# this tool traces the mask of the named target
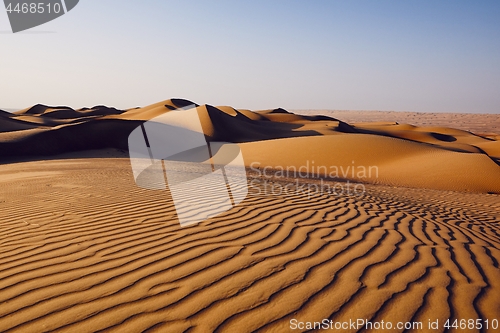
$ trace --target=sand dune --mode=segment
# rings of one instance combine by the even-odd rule
[[[306,115],[324,115],[341,119],[349,123],[370,122],[397,122],[403,124],[411,124],[419,126],[440,126],[447,127],[451,125],[455,128],[480,134],[487,135],[498,135],[500,132],[500,117],[496,114],[458,113],[403,112],[399,111],[371,111],[349,110],[294,110],[295,113]]]
[[[294,170],[304,166],[317,177],[321,177],[342,178],[347,180],[400,186],[430,188],[448,190],[500,193],[500,167],[488,155],[472,153],[459,153],[427,145],[396,139],[370,135],[353,134],[322,137],[313,137],[277,140],[240,144],[246,161],[262,169],[269,165],[275,170],[266,172],[273,175],[281,168]],[[356,147],[356,149],[349,149],[344,147]]]
[[[4,116],[0,113],[0,132],[5,132],[18,131],[22,130],[35,128],[39,127],[39,125],[24,121],[23,120]]]
[[[317,166],[344,168],[353,167],[378,167],[377,176],[335,176],[348,180],[390,185],[464,191],[500,193],[499,141],[495,137],[478,135],[467,131],[440,126],[418,126],[393,122],[357,123],[350,124],[332,117],[293,114],[283,109],[264,110],[260,111],[240,110],[225,106],[198,105],[188,100],[171,99],[142,108],[122,110],[100,106],[76,110],[65,107],[52,107],[36,105],[7,117],[2,116],[0,126],[0,150],[3,157],[52,155],[77,151],[112,148],[126,151],[128,147],[128,134],[140,124],[175,109],[193,105],[197,108],[204,132],[209,141],[218,141],[240,143],[245,153],[245,160],[248,167],[255,163],[263,167],[307,167],[309,173],[314,173],[311,163],[314,159]]]
[[[362,319],[374,322],[411,322],[423,328],[404,332],[428,332],[428,322],[439,320],[440,328],[431,332],[443,332],[446,319],[500,320],[500,132],[489,130],[474,134],[456,120],[453,129],[438,123],[402,123],[398,119],[356,120],[328,115],[294,114],[282,109],[252,111],[223,106],[197,105],[188,100],[172,99],[141,108],[119,110],[102,106],[78,109],[38,105],[12,114],[0,113],[0,332],[310,332],[319,330],[303,328],[293,329],[292,323],[328,320],[339,322]],[[128,135],[147,120],[195,104],[206,140],[238,143],[247,169],[249,195],[230,210],[191,227],[181,228],[169,190],[146,190],[135,184],[128,154]],[[192,209],[216,211],[218,207],[208,194]],[[382,330],[349,327],[342,332],[378,332]],[[200,184],[200,189],[209,193],[215,184]],[[497,332],[491,328],[468,332]]]
[[[11,113],[0,109],[0,117],[10,117],[12,114]]]

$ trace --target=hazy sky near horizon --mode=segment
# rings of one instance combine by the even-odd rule
[[[96,1],[80,0],[78,6],[62,17],[23,33],[11,34],[6,11],[0,7],[0,108],[22,108],[38,103],[53,105],[68,105],[76,108],[101,104],[123,108],[142,106],[175,97],[189,99],[199,104],[230,105],[239,108],[258,109],[280,107],[291,109],[347,109],[449,112],[500,113],[500,1],[365,1],[223,0],[177,1],[153,0],[131,1],[107,0]]]

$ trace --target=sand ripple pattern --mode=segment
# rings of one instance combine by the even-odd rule
[[[289,332],[292,317],[302,321],[319,321],[326,318],[336,321],[362,318],[374,321],[423,321],[452,318],[500,318],[500,201],[496,195],[476,194],[370,186],[362,197],[311,194],[309,200],[304,193],[273,196],[251,194],[242,204],[218,217],[189,228],[180,228],[175,218],[175,210],[167,192],[142,190],[134,185],[128,161],[117,158],[35,162],[1,166],[0,174],[26,172],[14,181],[2,183],[0,222],[0,332]],[[199,205],[211,205],[209,197]]]

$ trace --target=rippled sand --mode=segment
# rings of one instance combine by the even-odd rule
[[[233,209],[198,225],[180,229],[168,191],[143,190],[134,185],[129,160],[117,158],[84,158],[17,163],[0,166],[0,206],[0,332],[92,332],[104,330],[111,332],[252,332],[290,332],[290,320],[317,321],[327,318],[337,321],[364,318],[374,321],[423,321],[452,318],[498,318],[500,313],[500,202],[496,195],[366,185],[365,195],[340,196],[323,193],[290,192],[279,195],[260,192],[253,185],[247,199]]]

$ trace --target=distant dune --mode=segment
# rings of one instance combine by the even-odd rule
[[[12,113],[18,111],[19,109],[3,108],[1,108],[0,111],[0,113],[4,112],[8,113]]]
[[[471,132],[443,126],[415,126],[394,121],[360,122],[350,123],[325,115],[299,115],[280,109],[256,111],[238,110],[227,106],[219,107],[202,105],[197,107],[206,137],[211,141],[220,141],[238,143],[242,149],[247,167],[295,168],[306,167],[309,173],[317,173],[322,177],[333,176],[322,167],[342,169],[376,168],[377,173],[367,174],[354,173],[334,174],[334,178],[359,182],[400,186],[489,193],[500,193],[500,136],[493,133],[475,134]],[[64,153],[112,148],[127,152],[128,135],[142,123],[166,112],[195,103],[187,100],[171,99],[145,107],[123,110],[101,106],[76,110],[66,107],[52,107],[38,105],[12,113],[0,112],[0,144],[1,158],[48,156]],[[449,125],[459,125],[460,116],[450,115]],[[348,118],[349,113],[339,114]]]
[[[294,110],[293,112],[306,115],[315,114],[325,115],[341,119],[349,123],[368,122],[395,122],[411,124],[419,126],[437,126],[450,127],[473,132],[477,134],[496,135],[500,135],[500,114],[454,113],[444,113],[393,111],[372,111],[350,110]]]

